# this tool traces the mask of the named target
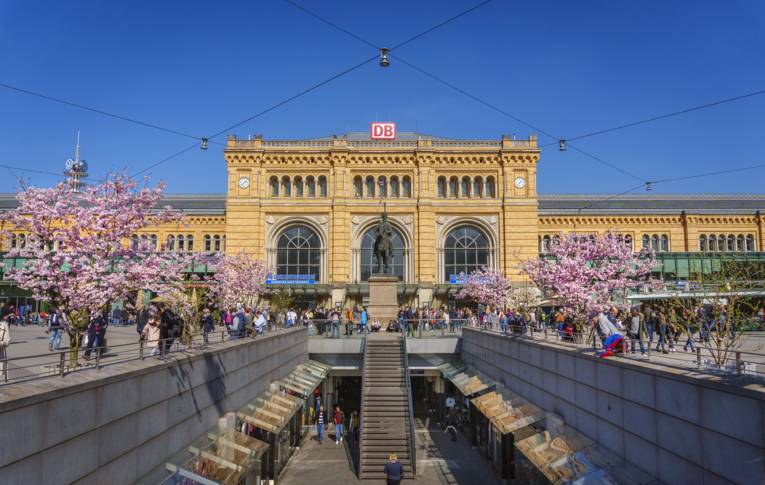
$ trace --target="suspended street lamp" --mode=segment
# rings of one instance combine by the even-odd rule
[[[200,146],[201,150],[207,150],[208,148],[208,139],[206,138],[202,138],[201,141]]]
[[[567,143],[565,139],[560,139],[559,142],[559,151],[566,151],[567,148],[566,143]]]
[[[379,65],[382,67],[387,67],[390,65],[389,56],[388,54],[389,50],[388,48],[380,48],[380,60]]]

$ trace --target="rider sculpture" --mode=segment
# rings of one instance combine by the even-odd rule
[[[393,231],[388,219],[387,211],[384,211],[376,228],[376,234],[373,249],[375,255],[377,259],[377,272],[374,274],[382,275],[391,274],[392,265],[391,264],[391,259],[393,251],[392,237]]]

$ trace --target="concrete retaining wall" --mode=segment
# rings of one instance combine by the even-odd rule
[[[618,358],[600,359],[560,346],[508,337],[471,329],[463,329],[462,358],[466,364],[473,366],[538,406],[561,415],[566,423],[635,465],[671,484],[716,484],[725,483],[756,484],[765,483],[765,393],[761,387],[747,389],[717,382],[711,378],[689,376],[689,371],[673,370],[641,362],[628,362]]]
[[[297,365],[307,360],[307,335],[305,329],[291,329],[258,338],[219,344],[211,350],[190,352],[163,362],[154,358],[117,365],[98,371],[85,371],[63,378],[0,388],[0,483],[27,484],[62,484],[74,482],[112,485],[132,483],[215,424],[218,418],[225,413],[239,408],[265,390],[272,381],[284,377]]]

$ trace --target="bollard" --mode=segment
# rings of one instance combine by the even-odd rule
[[[651,341],[648,341],[647,344],[647,352],[648,358],[650,361],[651,351]]]
[[[64,377],[65,373],[65,354],[64,352],[60,352],[60,363],[59,361],[60,368],[59,373],[61,377]]]
[[[623,338],[622,339],[622,352],[625,357],[628,355],[628,347],[627,340]]]
[[[696,353],[697,367],[699,370],[701,367],[701,350],[698,346],[696,349]]]
[[[144,342],[143,340],[139,340],[139,357],[142,361],[144,358]]]
[[[96,359],[95,361],[96,369],[100,369],[100,359],[101,355],[100,348],[96,348]]]
[[[741,352],[736,350],[735,355],[736,374],[741,374],[742,363],[741,362]]]
[[[221,333],[221,341],[222,343],[225,339],[225,331],[222,330]]]

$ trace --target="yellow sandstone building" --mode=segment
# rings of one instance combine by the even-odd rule
[[[175,251],[246,251],[273,267],[275,284],[289,292],[299,304],[344,305],[363,303],[368,294],[367,281],[376,264],[372,252],[373,228],[385,206],[395,230],[393,267],[399,278],[399,303],[438,305],[453,299],[460,282],[460,276],[484,265],[498,268],[518,282],[523,280],[518,263],[544,253],[550,242],[561,232],[603,233],[612,229],[636,248],[649,244],[662,256],[664,279],[688,279],[692,272],[686,260],[689,253],[733,252],[761,256],[764,229],[760,209],[765,209],[765,195],[538,195],[537,172],[540,154],[535,135],[521,141],[505,136],[498,140],[456,140],[402,132],[392,141],[372,141],[366,133],[350,133],[343,136],[305,140],[228,139],[225,155],[228,173],[227,194],[168,195],[165,202],[188,213],[188,227],[163,227],[139,236],[155,239],[160,247]]]

